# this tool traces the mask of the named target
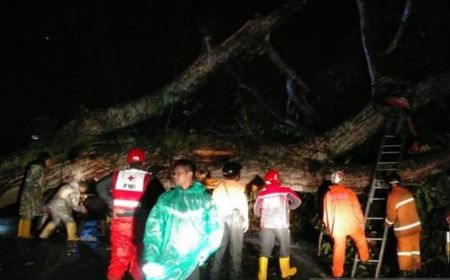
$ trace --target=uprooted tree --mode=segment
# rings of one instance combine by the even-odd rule
[[[377,135],[383,125],[383,116],[377,112],[369,101],[352,117],[313,137],[305,138],[299,144],[284,144],[252,141],[252,145],[238,137],[219,137],[215,135],[169,135],[165,137],[149,137],[140,133],[127,133],[125,137],[120,132],[141,122],[159,116],[187,98],[195,98],[195,93],[210,80],[213,75],[220,71],[235,83],[236,87],[253,95],[265,111],[277,121],[287,123],[280,114],[265,103],[259,90],[242,79],[233,70],[231,65],[236,62],[249,63],[256,57],[266,55],[284,76],[301,89],[291,95],[296,108],[305,119],[296,121],[310,124],[317,121],[319,109],[307,102],[310,88],[289,64],[285,62],[270,43],[269,36],[313,1],[290,1],[268,15],[251,19],[219,45],[202,54],[183,72],[170,83],[158,91],[131,102],[103,110],[98,110],[72,121],[38,142],[4,157],[0,163],[0,207],[15,203],[26,165],[38,151],[45,149],[51,152],[57,161],[50,169],[47,177],[50,187],[71,179],[73,172],[80,170],[86,180],[97,180],[115,169],[125,166],[125,154],[130,147],[139,146],[147,149],[149,159],[147,164],[159,166],[159,177],[167,186],[169,178],[167,168],[175,158],[186,157],[204,159],[201,155],[205,153],[211,157],[220,156],[220,151],[226,150],[225,158],[236,158],[244,164],[243,179],[249,181],[256,175],[260,175],[269,167],[279,167],[284,182],[300,192],[314,192],[333,169],[342,168],[346,170],[348,185],[361,192],[370,184],[373,165],[336,162]],[[377,30],[373,25],[374,17],[381,7],[375,7],[371,1],[357,0],[360,13],[361,40],[369,74],[368,82],[372,85],[366,95],[376,95],[380,91],[388,91],[399,85],[406,92],[414,110],[450,98],[450,72],[428,75],[414,81],[406,81],[397,77],[388,62],[393,63],[395,50],[401,43],[408,17],[401,17],[398,29],[387,45],[380,44],[374,35]],[[401,176],[408,181],[420,181],[429,176],[448,170],[450,166],[450,149],[443,146],[404,162],[400,169]],[[211,170],[213,176],[219,177],[220,165],[213,163],[201,164]],[[405,14],[411,9],[410,1],[406,1]],[[308,129],[299,125],[297,129]]]

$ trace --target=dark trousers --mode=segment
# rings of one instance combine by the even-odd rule
[[[229,215],[224,220],[224,232],[220,248],[217,251],[215,255],[211,272],[212,272],[212,279],[219,279],[219,275],[221,274],[221,267],[223,266],[222,259],[228,247],[231,261],[231,272],[230,279],[239,279],[241,276],[241,267],[242,253],[244,232],[243,231],[243,218],[239,215]]]
[[[275,245],[275,241],[278,241],[280,246],[280,257],[290,257],[290,232],[288,228],[276,229],[263,228],[260,232],[261,247],[261,251],[260,256],[265,257],[270,257],[272,253],[273,249]]]

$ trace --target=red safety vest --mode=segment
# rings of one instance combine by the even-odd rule
[[[112,193],[113,203],[114,207],[122,208],[128,211],[133,211],[140,206],[140,200],[142,196],[145,192],[151,178],[151,174],[147,172],[137,169],[129,169],[114,172],[112,185],[113,185]]]

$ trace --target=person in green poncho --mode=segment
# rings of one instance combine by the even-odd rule
[[[200,278],[199,266],[203,265],[209,256],[219,248],[223,233],[223,228],[218,217],[217,209],[210,195],[201,183],[193,180],[196,169],[195,165],[191,160],[181,159],[174,163],[172,175],[175,185],[173,189],[161,195],[148,217],[143,242],[143,254],[144,264],[143,269],[147,280],[154,279],[163,280],[161,279],[180,280],[187,279],[192,280]]]

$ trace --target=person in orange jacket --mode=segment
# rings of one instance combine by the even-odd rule
[[[347,235],[351,237],[355,243],[358,250],[359,257],[362,262],[367,261],[369,257],[368,246],[365,235],[364,228],[364,218],[359,201],[355,193],[341,182],[344,178],[344,171],[337,171],[332,173],[331,178],[331,184],[327,192],[324,197],[323,210],[323,222],[334,242],[333,249],[333,262],[332,271],[333,277],[342,277],[344,273],[344,267]]]
[[[407,189],[399,185],[400,181],[400,177],[396,172],[387,178],[389,184],[391,189],[387,199],[385,226],[389,227],[393,225],[394,231],[397,241],[397,253],[399,268],[402,275],[406,276],[421,268],[420,247],[420,241],[422,228],[420,220],[412,193]]]

